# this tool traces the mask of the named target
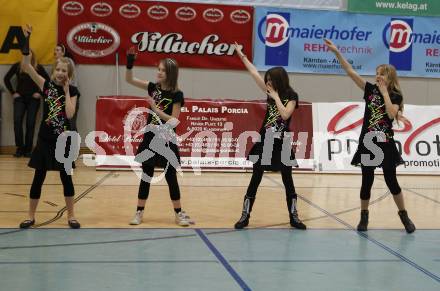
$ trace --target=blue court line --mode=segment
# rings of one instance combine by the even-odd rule
[[[439,283],[440,283],[440,277],[418,265],[414,262],[382,243],[370,237],[366,233],[360,232],[355,229],[351,225],[339,218],[335,215],[322,208],[301,195],[298,195],[298,197],[310,205],[319,210],[340,223],[341,224],[347,227],[347,229],[351,230],[355,232],[360,236],[365,238],[371,242],[375,244],[391,254],[397,257],[411,266],[415,268],[433,279]],[[266,178],[277,184],[281,187],[283,186],[277,181],[271,178],[266,176]]]
[[[243,281],[239,275],[231,266],[228,262],[211,242],[203,232],[201,229],[195,229],[195,231],[199,236],[202,240],[216,257],[224,267],[239,285],[242,289],[243,290],[251,290],[251,288]]]
[[[305,198],[298,195],[303,201],[325,213],[330,217],[337,221],[351,230],[356,232],[360,236],[365,238],[371,242],[375,244],[391,254],[397,257],[411,266],[425,274],[433,279],[439,283],[440,283],[440,278],[436,275],[425,269],[409,259],[382,243],[370,237],[365,233],[356,231],[351,225],[329,212]]]
[[[402,188],[418,196],[422,197],[435,203],[440,204],[440,201],[436,200],[432,198],[417,192],[413,190],[406,188]]]
[[[119,261],[113,260],[106,261],[90,260],[82,261],[78,260],[72,261],[62,260],[64,261],[6,261],[0,262],[0,265],[9,265],[32,264],[145,264],[168,263],[214,263],[218,264],[220,262],[217,260],[123,260]],[[376,262],[380,263],[385,262],[401,262],[401,260],[395,259],[346,259],[310,260],[302,259],[300,260],[229,260],[229,262],[240,263],[352,263],[357,262],[355,263],[363,262],[372,263]]]

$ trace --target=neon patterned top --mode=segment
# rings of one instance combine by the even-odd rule
[[[47,141],[55,142],[60,134],[65,131],[70,129],[70,123],[66,116],[65,105],[66,101],[63,87],[56,84],[52,81],[48,81],[46,80],[43,87],[43,116],[39,132],[39,137]],[[79,91],[75,86],[69,85],[69,91],[71,97],[77,96],[79,99]]]
[[[289,126],[291,118],[284,120],[281,116],[278,110],[277,106],[275,102],[272,98],[268,97],[267,100],[267,108],[265,116],[263,123],[262,131],[271,130],[276,133],[283,135],[284,133],[289,131]],[[298,106],[298,99],[299,101],[298,94],[293,91],[285,96],[280,96],[283,105],[286,106],[289,101],[296,101],[296,109]]]
[[[182,107],[184,104],[184,99],[183,92],[179,90],[175,92],[170,91],[161,89],[159,84],[150,82],[147,89],[148,93],[155,101],[157,108],[161,110],[168,115],[172,115],[173,105],[175,103],[181,103]],[[165,121],[161,120],[157,115],[153,114],[149,114],[147,123],[150,124],[157,125],[166,123]]]
[[[366,103],[365,107],[363,123],[360,139],[362,141],[364,136],[367,132],[376,131],[380,131],[385,133],[387,141],[394,136],[394,132],[392,128],[392,123],[393,119],[390,119],[387,114],[385,105],[384,98],[380,92],[378,86],[367,82],[365,86],[364,94],[364,98]],[[392,103],[399,105],[403,100],[402,96],[396,93],[391,93],[390,98]]]

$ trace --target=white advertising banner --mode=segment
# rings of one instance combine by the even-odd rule
[[[360,170],[350,164],[352,158],[357,148],[358,140],[361,131],[365,102],[339,102],[337,103],[313,103],[314,153],[319,171],[340,172],[355,172]],[[405,105],[404,116],[409,120],[408,124],[394,124],[395,138],[398,148],[406,164],[397,167],[398,172],[407,173],[429,173],[440,174],[440,106],[427,106]]]
[[[244,5],[255,6],[283,7],[305,9],[335,10],[346,10],[346,6],[345,0],[186,0],[183,2],[191,3],[216,4]],[[182,2],[181,0],[160,0],[154,2]],[[146,2],[146,0],[137,0],[142,1]]]

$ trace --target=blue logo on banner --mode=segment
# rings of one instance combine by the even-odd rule
[[[413,33],[413,19],[392,18],[390,23],[386,25],[383,31],[383,40],[385,45],[389,50],[389,63],[395,66],[397,70],[408,71],[412,71],[412,55]]]
[[[290,25],[289,21],[290,19],[290,13],[272,12],[267,12],[267,16],[262,19],[258,25],[258,34],[259,38],[265,45],[265,65],[274,66],[288,66],[289,62],[289,33],[288,33]],[[263,32],[264,23],[266,30]]]

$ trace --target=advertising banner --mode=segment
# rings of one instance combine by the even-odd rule
[[[235,55],[234,42],[238,43],[247,55],[252,55],[253,8],[245,6],[237,6],[206,4],[163,2],[150,1],[146,2],[129,2],[120,0],[108,1],[91,1],[79,0],[75,1],[59,0],[58,37],[60,41],[66,43],[68,48],[73,52],[77,63],[90,64],[114,64],[117,52],[120,57],[120,63],[125,65],[125,57],[127,49],[133,45],[138,50],[136,65],[147,66],[156,66],[160,60],[167,57],[176,59],[181,67],[188,67],[218,69],[245,69],[240,60]]]
[[[377,0],[348,0],[348,12],[369,13],[377,14],[396,15],[423,16],[440,16],[440,2],[436,0]]]
[[[221,169],[234,169],[239,170],[252,168],[252,163],[245,159],[253,144],[252,137],[258,135],[265,114],[266,106],[265,101],[213,100],[187,99],[179,117],[180,122],[176,129],[177,138],[181,158],[182,168]],[[98,99],[96,109],[96,140],[97,168],[127,168],[138,165],[134,160],[134,155],[142,139],[141,129],[145,126],[147,119],[147,114],[138,114],[127,131],[124,127],[128,117],[132,111],[148,107],[144,98],[124,96],[105,96]],[[300,107],[292,115],[290,129],[293,134],[292,143],[300,169],[309,170],[313,169],[313,153],[312,149],[313,131],[312,108],[310,103],[300,103]]]
[[[12,1],[2,1],[0,12],[0,64],[14,64],[22,59],[21,49],[24,43],[24,35],[21,28],[26,24],[32,25],[33,31],[30,43],[30,47],[35,53],[39,63],[44,65],[53,63],[53,53],[56,43],[57,4],[58,0],[43,0],[37,1],[16,0]]]
[[[440,24],[440,19],[427,17],[406,17],[356,14],[332,11],[314,11],[257,7],[255,15],[255,23],[254,62],[259,70],[264,71],[273,66],[283,66],[290,72],[330,74],[345,74],[334,54],[330,52],[324,44],[323,39],[328,38],[336,44],[341,52],[359,74],[366,75],[374,75],[376,67],[380,64],[391,64],[396,67],[399,76],[440,77],[440,35],[437,28]]]
[[[337,103],[313,103],[314,129],[314,151],[319,170],[324,171],[346,171],[351,172],[360,170],[350,164],[358,145],[358,141],[361,130],[365,103],[353,102],[339,102]],[[405,105],[404,116],[409,119],[410,124],[394,124],[395,138],[398,149],[401,153],[405,163],[397,168],[397,172],[424,173],[433,173],[440,174],[440,137],[439,133],[440,121],[440,106],[427,106]]]

